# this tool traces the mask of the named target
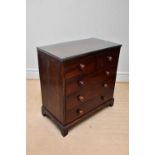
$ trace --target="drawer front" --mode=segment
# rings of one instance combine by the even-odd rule
[[[114,70],[110,70],[106,69],[108,70],[100,70],[92,74],[90,74],[87,76],[81,76],[75,79],[66,81],[66,88],[65,93],[66,91],[66,96],[67,96],[76,92],[82,90],[86,88],[90,88],[91,86],[99,83],[103,83],[108,80],[109,81],[115,81],[116,71]]]
[[[82,116],[93,109],[102,104],[104,104],[109,100],[113,98],[114,86],[115,85],[116,73],[117,66],[119,54],[119,48],[114,48],[112,49],[108,49],[92,57],[87,57],[80,60],[81,59],[75,59],[64,64],[65,68],[65,76],[66,80],[65,84],[66,106],[66,122],[68,123]],[[79,64],[84,64],[85,70],[81,70],[79,66]]]
[[[70,79],[81,75],[85,75],[89,73],[94,72],[96,69],[97,64],[96,61],[93,56],[88,56],[80,58],[76,58],[69,60],[65,61],[64,63],[65,79]]]
[[[105,103],[107,101],[112,98],[113,98],[114,84],[114,82],[112,81],[108,81],[110,82],[104,83],[107,85],[103,87],[102,85],[96,89],[95,88],[84,91],[82,91],[79,93],[78,93],[75,95],[66,98],[66,122],[68,123],[82,116],[88,112],[92,110],[98,106]]]
[[[97,59],[98,63],[98,67],[99,69],[102,68],[107,69],[111,69],[115,70],[117,67],[118,60],[119,56],[120,49],[119,48],[116,48],[112,49],[108,49],[106,50],[102,53],[98,55]]]
[[[113,96],[114,82],[112,81],[108,81],[106,82],[102,82],[95,85],[81,90],[82,91],[77,92],[72,95],[66,97],[66,110],[71,109],[80,105],[85,104],[87,105],[87,101],[88,102],[93,99],[96,98],[97,98],[101,101],[99,102],[104,102],[112,98]]]
[[[82,104],[71,109],[68,109],[66,115],[66,122],[68,123],[82,116],[88,112],[92,110],[98,106],[104,103],[103,100],[102,100],[99,98],[95,98],[85,104]]]

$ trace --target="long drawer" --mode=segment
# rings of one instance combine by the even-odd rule
[[[66,117],[66,122],[69,123],[79,118],[80,117],[81,117],[89,112],[93,110],[99,106],[107,103],[105,102],[107,101],[103,101],[103,100],[99,98],[95,98],[93,99],[88,102],[86,103],[88,104],[82,104],[77,107],[75,107],[69,110],[67,110]],[[107,100],[108,101],[111,99]]]
[[[66,96],[67,96],[74,93],[78,91],[80,91],[86,88],[88,88],[96,84],[101,83],[106,85],[107,82],[105,81],[115,81],[116,71],[117,70],[110,70],[106,69],[108,70],[100,70],[91,74],[90,74],[87,76],[83,76],[83,75],[71,80],[66,81],[66,88],[65,92]]]
[[[102,83],[102,82],[95,85],[81,90],[82,91],[77,92],[72,95],[66,97],[66,107],[67,111],[69,109],[75,108],[73,107],[78,107],[79,105],[86,104],[87,106],[87,102],[88,102],[93,99],[96,98],[100,99],[103,102],[110,99],[111,97],[112,99],[113,94],[114,82],[112,81],[107,81],[106,83]]]

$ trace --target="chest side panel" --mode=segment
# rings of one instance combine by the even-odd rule
[[[38,50],[38,61],[40,78],[41,86],[42,100],[43,104],[51,114],[53,114],[55,118],[61,122],[62,123],[64,123],[64,98],[63,94],[64,90],[63,73],[63,68],[61,62],[45,53]]]

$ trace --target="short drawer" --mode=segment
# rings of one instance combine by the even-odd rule
[[[117,67],[118,60],[119,54],[119,50],[118,48],[114,49],[116,48],[112,49],[108,49],[101,53],[97,56],[98,66],[98,68],[110,69],[114,69],[114,71]]]
[[[97,64],[96,59],[92,56],[83,56],[85,57],[75,58],[74,58],[70,60],[65,61],[64,64],[65,79],[70,79],[81,75],[85,75],[89,73],[94,72],[96,69]]]

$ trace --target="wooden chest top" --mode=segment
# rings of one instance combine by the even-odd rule
[[[55,44],[39,47],[37,48],[40,50],[48,53],[59,59],[64,60],[62,59],[67,59],[73,57],[77,57],[75,56],[86,54],[92,52],[101,50],[110,48],[115,47],[122,46],[119,44],[94,38],[88,38],[90,39],[85,39],[76,41],[72,41],[61,43]]]

